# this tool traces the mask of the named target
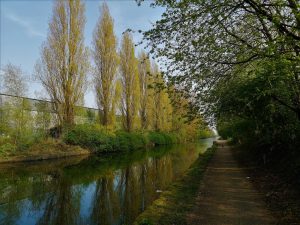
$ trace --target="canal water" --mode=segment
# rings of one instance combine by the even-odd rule
[[[99,156],[81,157],[35,163],[0,165],[0,225],[16,224],[21,225],[131,225],[137,216],[142,212],[175,180],[180,178],[183,174],[202,152],[212,145],[213,139],[205,139],[197,143],[159,147],[148,150],[142,150],[129,153],[112,154]]]

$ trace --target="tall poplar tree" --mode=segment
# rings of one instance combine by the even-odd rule
[[[113,19],[110,14],[109,9],[106,3],[103,3],[101,9],[101,15],[95,29],[94,34],[93,47],[94,45],[94,60],[96,65],[95,78],[95,87],[97,98],[98,106],[100,110],[101,119],[101,124],[106,126],[112,124],[113,119],[115,111],[115,106],[116,102],[114,98],[115,92],[116,90],[115,85],[118,62],[119,60],[117,52],[117,39],[114,33],[114,24]]]
[[[121,103],[121,107],[123,127],[126,131],[130,132],[137,127],[137,120],[139,105],[139,99],[140,95],[139,86],[138,67],[137,60],[135,56],[134,48],[134,44],[131,35],[127,32],[125,32],[122,39],[120,54],[120,71],[122,87]]]
[[[42,48],[40,64],[39,62],[36,68],[38,76],[53,102],[55,111],[57,112],[60,123],[64,125],[70,125],[74,124],[75,110],[75,105],[81,103],[86,89],[86,75],[89,69],[88,56],[88,51],[84,44],[84,35],[85,18],[84,14],[85,6],[80,0],[57,0],[54,5],[52,18],[49,24],[49,28],[48,37]]]
[[[158,67],[157,64],[153,63],[152,73],[153,73],[152,87],[153,87],[153,97],[152,118],[153,116],[152,122],[152,126],[154,130],[159,131],[167,131],[171,130],[172,126],[172,105],[166,87],[165,81],[162,76],[161,72],[160,72]]]
[[[141,121],[141,128],[146,130],[149,124],[149,93],[151,93],[148,86],[150,84],[151,68],[149,57],[147,55],[144,51],[141,51],[138,57],[138,70],[139,78],[140,98],[140,108],[139,113]]]

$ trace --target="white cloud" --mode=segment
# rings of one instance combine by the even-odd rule
[[[46,35],[42,32],[38,31],[32,24],[32,23],[24,18],[22,18],[12,13],[9,13],[5,12],[4,15],[5,17],[13,22],[14,22],[20,26],[24,28],[28,35],[32,37],[36,36],[39,37],[46,37]]]

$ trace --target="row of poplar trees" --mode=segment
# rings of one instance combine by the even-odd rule
[[[135,46],[130,33],[124,32],[119,49],[116,35],[114,31],[114,22],[109,12],[107,4],[103,3],[99,20],[94,31],[92,50],[84,46],[85,6],[80,0],[56,0],[53,10],[53,16],[49,24],[48,37],[41,50],[41,58],[36,65],[36,73],[53,101],[55,110],[62,125],[73,125],[75,121],[75,106],[83,103],[84,94],[88,86],[88,74],[92,71],[95,91],[100,114],[100,123],[105,126],[115,127],[117,115],[121,114],[123,130],[130,131],[137,129],[170,130],[172,125],[172,107],[168,92],[164,89],[165,83],[156,64],[150,60],[147,54],[142,50],[136,58],[135,54]],[[93,66],[91,66],[90,59],[91,54],[93,59]]]

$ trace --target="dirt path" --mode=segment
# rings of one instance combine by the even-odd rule
[[[206,171],[196,199],[195,206],[192,212],[188,215],[187,219],[188,225],[238,225],[256,225],[275,224],[274,219],[266,208],[266,206],[262,199],[261,194],[256,191],[242,169],[233,158],[230,148],[227,146],[225,141],[217,141],[218,148]]]

